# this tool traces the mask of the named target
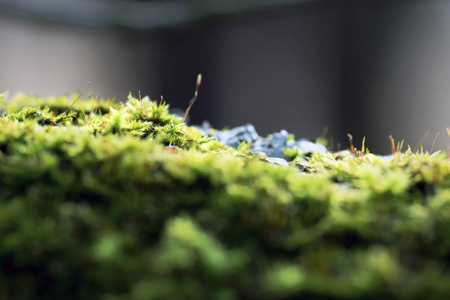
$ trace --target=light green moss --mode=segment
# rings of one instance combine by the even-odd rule
[[[166,104],[153,102],[146,96],[140,100],[130,95],[126,103],[81,99],[66,111],[77,96],[45,99],[20,95],[9,100],[2,94],[0,107],[6,112],[0,119],[0,275],[0,294],[9,299],[354,299],[444,299],[450,292],[450,263],[450,164],[445,153],[399,153],[390,161],[371,154],[313,154],[308,161],[294,152],[289,167],[274,165],[249,152],[249,146],[243,143],[239,150],[233,150],[210,138],[203,137],[199,131],[182,123],[180,119],[170,115]],[[297,163],[307,165],[307,172],[300,172]]]

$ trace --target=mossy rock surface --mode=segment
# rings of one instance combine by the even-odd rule
[[[445,299],[450,293],[450,165],[445,153],[398,153],[390,161],[371,154],[355,157],[350,154],[314,153],[308,162],[297,156],[287,168],[271,164],[242,148],[238,151],[222,145],[168,113],[167,104],[131,97],[124,103],[86,99],[79,101],[66,111],[76,96],[48,99],[19,95],[8,100],[4,94],[1,102],[0,141],[0,299],[143,299]],[[295,165],[300,162],[308,166],[308,173],[300,171]]]

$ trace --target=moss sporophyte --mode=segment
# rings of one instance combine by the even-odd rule
[[[450,165],[446,152],[403,151],[391,138],[393,154],[388,158],[368,153],[363,140],[361,150],[355,148],[337,153],[328,152],[320,145],[296,138],[283,131],[266,138],[259,137],[249,125],[225,132],[210,128],[188,126],[183,119],[170,114],[168,103],[130,94],[124,103],[76,95],[57,98],[42,98],[20,94],[10,98],[4,92],[0,97],[0,292],[2,299],[327,299],[446,299],[450,293]],[[287,145],[285,151],[263,151],[267,145]],[[238,149],[226,146],[224,140]]]

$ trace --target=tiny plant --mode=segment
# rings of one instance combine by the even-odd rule
[[[350,146],[351,152],[354,156],[355,154],[355,149],[353,145],[353,137],[349,132],[347,135],[349,139]]]
[[[349,132],[347,135],[349,138],[350,147],[352,155],[356,158],[363,158],[365,154],[366,149],[365,146],[365,137],[363,137],[362,143],[361,150],[356,150],[358,149],[353,146],[353,137]]]
[[[198,74],[196,84],[196,88],[193,96],[191,99],[185,112],[185,114],[182,120],[182,123],[186,123],[185,122],[190,110],[197,98],[198,94],[199,87],[201,83],[202,79],[202,75],[200,74]]]
[[[402,140],[401,142],[397,143],[397,147],[395,144],[395,141],[393,137],[390,135],[389,138],[391,142],[391,147],[392,155],[395,156],[396,154],[399,155],[401,154],[402,149],[404,141]]]
[[[82,91],[71,104],[68,108],[63,114],[61,118],[65,118],[63,117],[69,112],[71,108],[78,100],[85,91],[90,83],[91,82],[87,82],[83,90]]]
[[[89,121],[81,105],[79,107],[83,114],[85,118],[86,124],[89,124]]]
[[[435,144],[438,136],[439,136],[439,132],[438,132],[435,137],[433,141],[432,148],[431,146],[430,154],[432,154],[434,149]]]

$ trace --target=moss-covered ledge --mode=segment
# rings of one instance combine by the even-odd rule
[[[285,167],[269,163],[259,155],[250,153],[245,144],[238,150],[230,149],[168,113],[168,105],[130,96],[125,103],[104,100],[82,99],[70,106],[78,96],[44,99],[20,94],[9,99],[4,93],[1,100],[0,139],[0,298],[5,299],[263,299],[445,299],[450,292],[450,164],[445,153],[396,153],[390,161],[371,154],[313,153],[308,159],[299,154]],[[307,166],[308,172],[301,172],[297,165]]]

